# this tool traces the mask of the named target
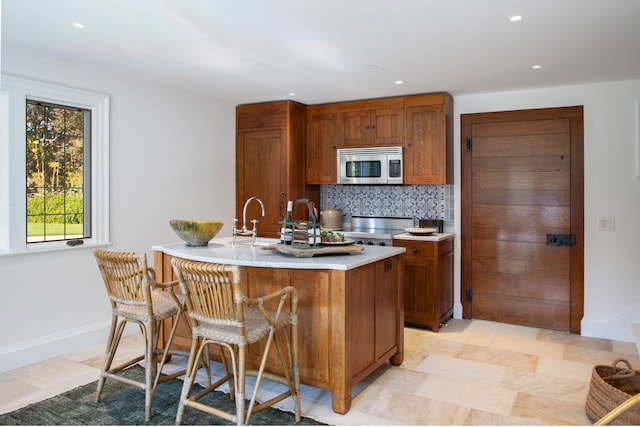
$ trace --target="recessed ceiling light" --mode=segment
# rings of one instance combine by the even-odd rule
[[[403,84],[403,81],[402,80],[398,80],[394,82],[394,84],[399,85]]]
[[[291,97],[292,97],[296,95],[296,94],[292,92],[287,95]]]
[[[537,69],[541,69],[543,67],[540,65],[534,65],[533,64],[532,69],[537,70]]]
[[[371,64],[366,67],[370,70],[377,70],[379,67],[378,66],[374,64]]]
[[[522,16],[518,15],[513,15],[515,16],[512,16],[508,19],[512,22],[518,22],[523,20]]]
[[[73,24],[73,27],[77,29],[82,29],[86,28],[86,26],[80,23],[77,22]]]

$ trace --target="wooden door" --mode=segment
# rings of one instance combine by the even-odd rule
[[[337,151],[338,125],[338,108],[337,104],[323,104],[325,105],[311,106],[307,108],[307,148],[306,152],[307,158],[307,184],[337,184]]]
[[[258,219],[257,228],[260,236],[269,237],[279,237],[280,226],[277,222],[282,220],[281,193],[285,193],[286,197],[294,197],[287,192],[288,159],[286,149],[286,132],[284,128],[277,130],[262,130],[239,132],[237,136],[236,152],[236,213],[238,221],[238,228],[242,227],[243,220],[242,216],[244,204],[248,198],[255,196],[261,200],[265,207],[265,214],[263,218],[260,206],[257,202],[253,201],[247,206],[246,217],[247,229],[253,228],[249,220]]]
[[[375,303],[376,307],[375,324],[374,328],[375,332],[375,349],[374,351],[376,360],[382,358],[388,351],[396,346],[398,341],[398,331],[404,327],[404,324],[399,325],[399,320],[397,314],[400,295],[398,289],[399,264],[396,257],[376,264],[375,279]]]
[[[405,286],[404,293],[405,315],[405,322],[428,326],[433,322],[435,315],[435,284],[433,283],[434,271],[434,261],[432,257],[433,249],[434,245],[422,244],[418,244],[403,241],[401,245],[407,247],[407,252],[404,259],[404,280]],[[415,248],[415,255],[409,253],[410,249],[413,252]]]
[[[385,108],[371,111],[369,119],[369,144],[377,146],[392,146],[403,145],[404,141],[404,108]]]
[[[404,180],[405,184],[453,184],[453,99],[448,93],[434,93],[429,94],[407,96],[405,100],[405,131]]]
[[[548,109],[461,115],[462,227],[462,284],[463,316],[579,333],[583,310],[583,130],[582,107]],[[558,246],[564,239],[569,245]]]
[[[407,107],[406,112],[406,141],[407,145],[404,164],[405,184],[445,184],[447,179],[447,160],[444,109],[444,105],[428,105],[417,107]]]
[[[298,363],[300,374],[306,384],[319,384],[328,383],[330,379],[329,368],[330,335],[329,331],[330,323],[329,314],[326,308],[330,304],[329,275],[327,271],[279,269],[256,267],[241,267],[241,281],[245,294],[250,298],[256,298],[274,292],[286,286],[293,286],[296,290],[298,298],[298,322],[299,358]],[[249,346],[248,355],[248,361],[258,367],[264,351],[264,341]],[[283,373],[276,351],[275,347],[272,347],[268,361],[268,369],[278,372]],[[268,309],[275,310],[279,301],[275,300],[265,304]]]
[[[348,111],[340,113],[339,142],[340,147],[362,147],[368,145],[369,125],[369,111]]]

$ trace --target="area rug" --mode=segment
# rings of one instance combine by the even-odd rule
[[[183,383],[182,379],[177,378],[158,385],[152,405],[152,416],[149,422],[144,421],[144,390],[112,380],[107,380],[99,403],[94,403],[97,381],[9,413],[0,415],[0,425],[175,425],[175,420],[179,398]],[[303,417],[300,423],[296,423],[294,414],[273,408],[268,408],[253,415],[250,424],[261,425],[326,425],[309,418]],[[231,425],[231,422],[191,408],[186,408],[183,425]],[[235,405],[226,393],[215,391],[201,399],[201,402],[235,413]],[[144,369],[136,365],[126,371],[127,375],[138,380],[144,380]],[[194,392],[202,390],[201,386],[194,384]]]

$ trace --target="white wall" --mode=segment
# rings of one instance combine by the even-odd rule
[[[638,118],[636,103],[640,96],[640,80],[621,82],[460,96],[454,98],[455,181],[460,183],[460,114],[470,113],[584,105],[584,209],[585,258],[584,263],[585,312],[582,324],[582,335],[626,341],[634,341],[630,323],[640,321],[640,180],[636,175]],[[455,197],[457,233],[456,292],[455,301],[459,301],[460,277],[460,188],[457,184]],[[599,217],[615,217],[615,231],[599,231]],[[461,305],[457,303],[456,317],[461,317]]]
[[[47,61],[2,49],[2,73],[105,93],[111,96],[110,159],[110,221],[112,249],[146,252],[152,265],[151,245],[179,241],[168,225],[169,219],[217,219],[226,223],[219,236],[230,236],[235,212],[235,106],[197,95],[149,85],[145,82],[112,75],[93,69],[83,69],[59,62]],[[107,298],[90,248],[79,248],[69,251],[0,257],[0,324],[4,325],[0,330],[0,372],[106,341],[110,312]]]
[[[221,220],[226,224],[220,236],[229,236],[234,215],[234,140],[235,106],[199,96],[150,85],[134,80],[3,50],[2,71],[14,75],[106,93],[111,95],[111,234],[114,250],[150,251],[151,245],[177,241],[168,224],[170,218],[209,218]],[[640,181],[635,175],[635,140],[634,103],[640,96],[640,81],[623,82],[455,97],[455,148],[456,182],[459,182],[459,114],[466,113],[578,105],[584,105],[585,137],[585,315],[582,325],[583,335],[632,341],[630,323],[640,318],[640,266],[637,247],[640,235]],[[104,342],[110,313],[102,283],[90,250],[80,248],[70,251],[0,258],[0,324],[5,325],[0,331],[0,372]],[[616,217],[615,232],[598,231],[598,216]],[[456,240],[456,301],[459,301],[460,245]],[[456,224],[460,223],[460,193],[456,184]],[[456,318],[461,316],[461,307],[456,305]]]

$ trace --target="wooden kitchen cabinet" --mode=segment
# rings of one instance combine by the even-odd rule
[[[246,220],[248,229],[252,228],[250,220],[255,219],[259,221],[257,225],[258,235],[262,237],[279,238],[280,223],[285,213],[287,201],[306,198],[319,204],[319,187],[306,185],[306,141],[305,137],[306,117],[306,106],[293,101],[277,101],[257,104],[241,105],[236,108],[236,216],[239,229],[243,224],[243,206],[250,197],[258,197],[263,203],[266,211],[263,218],[259,203],[253,201],[247,206]],[[300,219],[307,214],[301,211],[293,213]]]
[[[453,238],[439,241],[405,240],[394,238],[394,246],[405,247],[407,252],[403,255],[404,269],[404,294],[405,324],[430,327],[432,331],[437,332],[441,324],[445,323],[453,316]]]
[[[307,159],[308,183],[315,184],[333,184],[337,183],[336,168],[336,148],[347,148],[377,146],[402,146],[404,150],[404,184],[453,184],[453,101],[450,94],[442,92],[435,93],[334,103],[308,107],[307,131],[308,143],[308,155]]]
[[[404,159],[404,184],[453,184],[453,104],[452,97],[446,93],[431,93],[433,94],[415,95],[405,97],[406,137],[404,143],[405,148]]]
[[[404,102],[402,97],[395,97],[391,98],[385,98],[345,102],[340,103],[338,147],[342,148],[376,146],[392,146],[403,145],[404,133]]]
[[[338,104],[322,104],[307,107],[307,184],[337,184],[337,156],[338,120],[339,110]]]
[[[296,289],[298,298],[299,373],[301,383],[330,391],[332,399],[331,404],[334,411],[341,414],[347,413],[351,405],[353,388],[381,366],[389,363],[395,366],[402,365],[404,357],[404,339],[402,269],[401,255],[394,255],[347,270],[283,268],[247,266],[240,266],[240,280],[243,291],[249,298],[264,295],[289,285]],[[156,250],[153,255],[157,281],[164,282],[177,279],[170,263],[173,256]],[[191,333],[188,325],[184,319],[180,319],[173,340],[173,346],[188,351],[191,344]],[[251,369],[258,369],[263,343],[249,344],[247,363]],[[266,369],[282,373],[272,354]],[[164,331],[170,330],[173,319],[166,321]],[[212,352],[212,358],[216,358],[216,352]]]

